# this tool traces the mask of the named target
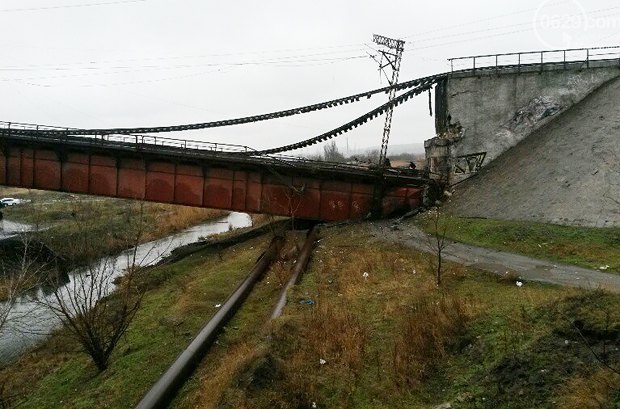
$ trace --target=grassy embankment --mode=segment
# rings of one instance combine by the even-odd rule
[[[445,215],[445,221],[448,227],[447,236],[452,240],[469,244],[505,251],[527,255],[532,257],[544,259],[595,269],[603,267],[603,271],[607,272],[620,273],[620,228],[593,228],[566,226],[528,222],[467,218]],[[415,223],[428,232],[432,232],[432,225],[423,218],[415,219]]]
[[[308,274],[292,294],[284,316],[273,323],[266,323],[285,275],[283,266],[272,269],[230,324],[172,407],[184,408],[311,408],[315,402],[317,408],[427,408],[449,400],[455,408],[596,408],[620,405],[620,378],[594,358],[593,351],[608,364],[619,367],[620,296],[528,283],[519,289],[514,282],[449,264],[441,291],[436,288],[425,256],[399,246],[380,242],[362,225],[325,230]],[[49,344],[0,373],[9,390],[20,394],[23,408],[65,407],[69,408],[132,407],[214,310],[213,305],[222,301],[249,268],[268,241],[265,237],[225,250],[221,257],[206,250],[174,265],[159,267],[150,275],[152,288],[146,295],[143,308],[128,331],[127,343],[118,350],[108,371],[97,376],[89,362],[55,336]]]
[[[9,196],[30,200],[30,202],[1,209],[5,219],[37,226],[34,236],[50,248],[57,254],[69,262],[68,267],[117,253],[136,244],[150,241],[216,218],[222,217],[227,213],[219,210],[207,209],[116,199],[74,195],[62,193],[3,188],[0,192],[0,196]],[[81,235],[97,239],[97,246],[92,248],[87,252],[79,244]],[[6,299],[8,284],[0,275],[0,300]]]
[[[75,237],[82,234],[88,234],[99,239],[99,254],[86,255],[93,258],[117,253],[135,243],[140,229],[139,242],[145,242],[159,238],[209,220],[224,216],[226,212],[216,210],[116,199],[73,195],[61,193],[33,191],[14,195],[14,197],[30,198],[30,203],[9,207],[2,210],[6,219],[38,226],[39,230],[36,234],[41,240],[60,255],[78,263],[84,256],[82,249],[74,247]]]

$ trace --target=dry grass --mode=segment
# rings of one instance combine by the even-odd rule
[[[196,409],[209,409],[216,408],[227,388],[251,363],[261,356],[261,349],[254,343],[247,343],[235,344],[227,352],[220,361],[216,371],[200,379],[201,385],[194,400],[198,402],[194,407]]]
[[[225,216],[227,212],[220,210],[191,207],[154,203],[149,203],[145,205],[145,213],[155,221],[153,228],[148,231],[149,236],[155,238],[173,232],[183,230],[205,221]]]
[[[593,409],[610,408],[614,407],[614,397],[620,390],[620,376],[606,369],[601,369],[586,377],[580,377],[569,380],[560,390],[560,396],[557,401],[557,408],[568,409]]]
[[[469,319],[472,315],[472,306],[461,298],[455,297],[444,296],[438,297],[423,297],[411,307],[410,311],[402,313],[403,319],[399,326],[400,330],[394,342],[393,368],[399,387],[417,387],[428,377],[429,373],[441,359],[446,357],[454,340],[465,333]]]

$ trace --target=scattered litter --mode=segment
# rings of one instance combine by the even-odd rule
[[[369,274],[368,272],[364,272],[362,275],[362,276],[364,279],[368,279],[369,275]]]
[[[570,341],[568,340],[566,340],[564,341],[565,345],[569,345],[570,343]]]
[[[540,244],[537,245],[539,246],[537,247],[542,248],[542,245]]]
[[[312,409],[316,409],[317,407],[316,402],[312,402]]]
[[[321,358],[319,361],[320,366],[321,365],[325,365],[327,361],[326,360]]]
[[[600,270],[604,271],[609,269],[611,267],[608,265],[603,266],[599,267],[599,271]]]
[[[521,287],[523,286],[523,282],[519,281],[516,282],[517,287]]]
[[[217,304],[216,303],[215,308],[220,308],[222,304]]]
[[[303,305],[313,305],[316,303],[312,300],[308,299],[309,300],[301,300],[299,303]]]
[[[413,275],[416,275],[417,273],[416,269],[414,267],[413,271]]]

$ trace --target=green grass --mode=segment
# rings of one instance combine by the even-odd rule
[[[449,401],[454,408],[556,408],[618,407],[620,379],[601,366],[588,347],[613,366],[620,367],[620,296],[527,282],[521,289],[511,280],[450,264],[446,266],[442,288],[436,289],[427,256],[398,245],[385,243],[363,224],[325,230],[308,271],[299,286],[292,291],[283,316],[272,323],[267,320],[286,275],[286,266],[273,268],[256,288],[171,406],[175,408],[311,408],[314,402],[318,408],[430,408]],[[205,250],[177,263],[155,269],[149,279],[151,289],[123,344],[119,347],[108,370],[97,376],[92,365],[60,336],[0,374],[10,390],[20,393],[25,408],[117,408],[132,407],[214,312],[213,305],[222,301],[250,268],[267,243],[264,237],[224,250],[221,261],[217,254]],[[594,398],[599,399],[598,406],[589,405]]]
[[[138,237],[138,242],[147,242],[206,221],[226,215],[223,211],[152,203],[141,203],[136,201],[52,192],[30,191],[30,193],[15,194],[16,197],[29,198],[31,202],[2,209],[5,219],[35,226],[35,236],[58,254],[75,264],[80,264],[90,258],[97,258],[114,254],[133,245]],[[97,237],[97,245],[87,254],[79,244],[84,236]]]
[[[588,376],[602,369],[570,322],[576,320],[582,323],[587,341],[595,351],[614,350],[607,358],[618,367],[620,355],[614,348],[618,348],[620,296],[530,283],[519,289],[513,281],[452,265],[448,265],[442,289],[436,289],[425,257],[406,248],[381,242],[369,236],[362,226],[331,230],[321,243],[308,274],[292,294],[285,315],[265,331],[253,361],[238,368],[220,402],[197,408],[311,408],[314,402],[318,408],[430,408],[448,401],[456,408],[552,408],[557,400],[571,398],[575,391],[565,388],[574,379],[583,380],[588,387],[596,387]],[[418,342],[414,331],[411,338],[404,337],[410,324],[417,330],[427,328],[424,356],[409,348],[413,362],[397,364],[396,352]],[[442,299],[453,300],[465,310],[466,319],[449,321],[449,315],[429,315]],[[602,392],[608,405],[619,404],[610,387]],[[313,299],[316,305],[298,304],[299,299]],[[363,278],[363,272],[369,272],[368,280]],[[324,359],[328,362],[322,366],[318,359]],[[620,387],[616,378],[612,387]]]
[[[161,266],[151,272],[148,280],[153,288],[147,292],[140,310],[128,331],[124,342],[120,344],[112,357],[110,367],[99,375],[85,355],[77,352],[77,345],[58,333],[45,345],[0,372],[0,383],[4,383],[6,389],[18,395],[19,408],[132,408],[215,312],[215,305],[224,301],[240,281],[246,276],[267,243],[263,237],[231,248],[221,253],[224,261],[220,262],[218,256],[208,251],[199,253],[172,265]]]
[[[620,273],[620,228],[592,228],[565,226],[527,222],[466,218],[451,216],[443,216],[445,222],[448,227],[447,235],[450,239],[464,243],[505,251],[522,254],[533,257],[595,269],[607,266],[606,272]],[[422,218],[415,222],[426,231],[432,234],[432,228],[428,220]]]

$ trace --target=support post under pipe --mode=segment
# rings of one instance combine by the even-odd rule
[[[135,408],[144,409],[166,408],[180,387],[191,375],[217,336],[220,330],[236,312],[245,300],[256,283],[279,253],[284,241],[283,237],[275,237],[267,250],[260,258],[248,276],[224,303],[210,321],[204,326],[196,337],[147,393]]]

